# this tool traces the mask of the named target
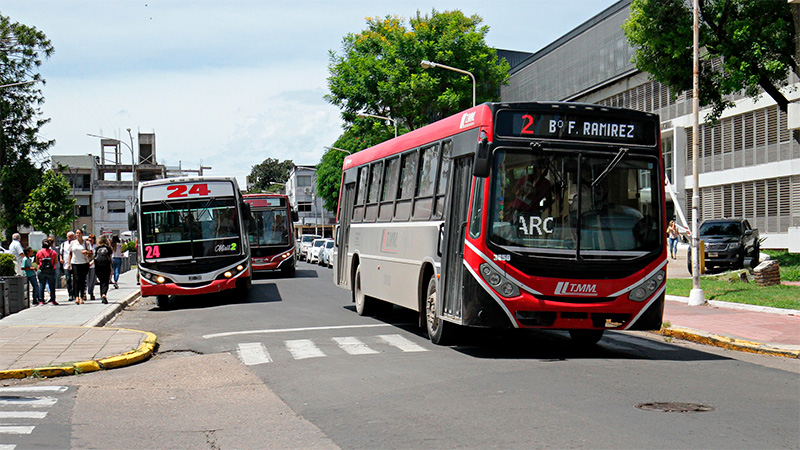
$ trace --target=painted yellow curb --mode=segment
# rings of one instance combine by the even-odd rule
[[[668,336],[679,339],[723,348],[737,351],[800,359],[800,350],[792,350],[775,348],[763,343],[744,340],[700,331],[687,328],[673,327],[668,328],[662,328],[658,333],[664,336]]]
[[[150,332],[120,328],[119,330],[131,331],[145,334],[146,336],[137,349],[121,355],[95,360],[84,361],[63,366],[45,367],[25,369],[5,370],[0,372],[0,380],[5,379],[19,379],[31,377],[51,378],[53,377],[79,374],[122,367],[140,362],[150,357],[154,351],[157,340],[156,335]]]

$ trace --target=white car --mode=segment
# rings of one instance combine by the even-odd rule
[[[325,266],[332,266],[332,258],[334,243],[334,239],[326,239],[326,241],[320,255],[319,264]]]
[[[312,243],[314,239],[322,238],[318,235],[313,235],[309,234],[307,235],[303,234],[299,240],[299,245],[298,254],[300,259],[307,259],[308,254],[308,250]]]
[[[321,238],[312,240],[312,244],[307,251],[307,257],[306,255],[307,262],[312,263],[319,263],[320,253],[322,250],[325,243],[326,239]]]

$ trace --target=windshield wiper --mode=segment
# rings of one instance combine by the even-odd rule
[[[603,172],[592,182],[591,187],[593,188],[609,174],[618,164],[626,155],[629,150],[626,148],[620,148],[619,152],[616,155]]]
[[[565,185],[561,176],[557,169],[554,165],[551,158],[545,153],[541,143],[535,142],[530,144],[531,148],[545,160],[547,165],[548,173],[552,174],[556,179],[556,183],[561,189]]]

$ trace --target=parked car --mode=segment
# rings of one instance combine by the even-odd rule
[[[318,263],[319,261],[320,253],[325,243],[326,239],[323,238],[313,239],[311,246],[308,248],[306,258],[309,263]]]
[[[321,252],[320,260],[319,264],[327,267],[332,265],[332,258],[334,243],[334,239],[326,239],[325,244]]]
[[[314,239],[322,238],[319,235],[305,234],[300,237],[299,242],[298,254],[300,259],[303,260],[307,258],[307,252],[312,243]]]
[[[708,269],[720,266],[729,267],[733,269],[740,269],[746,266],[755,267],[759,262],[760,248],[759,231],[751,227],[748,220],[739,218],[731,219],[716,219],[703,221],[699,228],[699,238],[705,243],[705,265]],[[688,268],[691,273],[691,248],[690,246]]]

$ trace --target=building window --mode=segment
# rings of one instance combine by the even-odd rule
[[[310,212],[312,211],[312,207],[311,203],[298,203],[298,212]]]
[[[92,215],[91,205],[76,205],[76,215],[79,217],[91,217]]]
[[[674,151],[673,148],[674,144],[673,141],[673,137],[667,137],[662,139],[662,152],[664,163],[665,170],[665,174],[670,183],[675,183],[675,180],[673,176],[673,162],[674,164],[673,155]]]
[[[126,213],[126,208],[125,201],[112,200],[107,202],[108,213]]]
[[[313,179],[311,175],[298,175],[297,178],[297,186],[300,187],[307,187],[312,186],[312,183]]]

